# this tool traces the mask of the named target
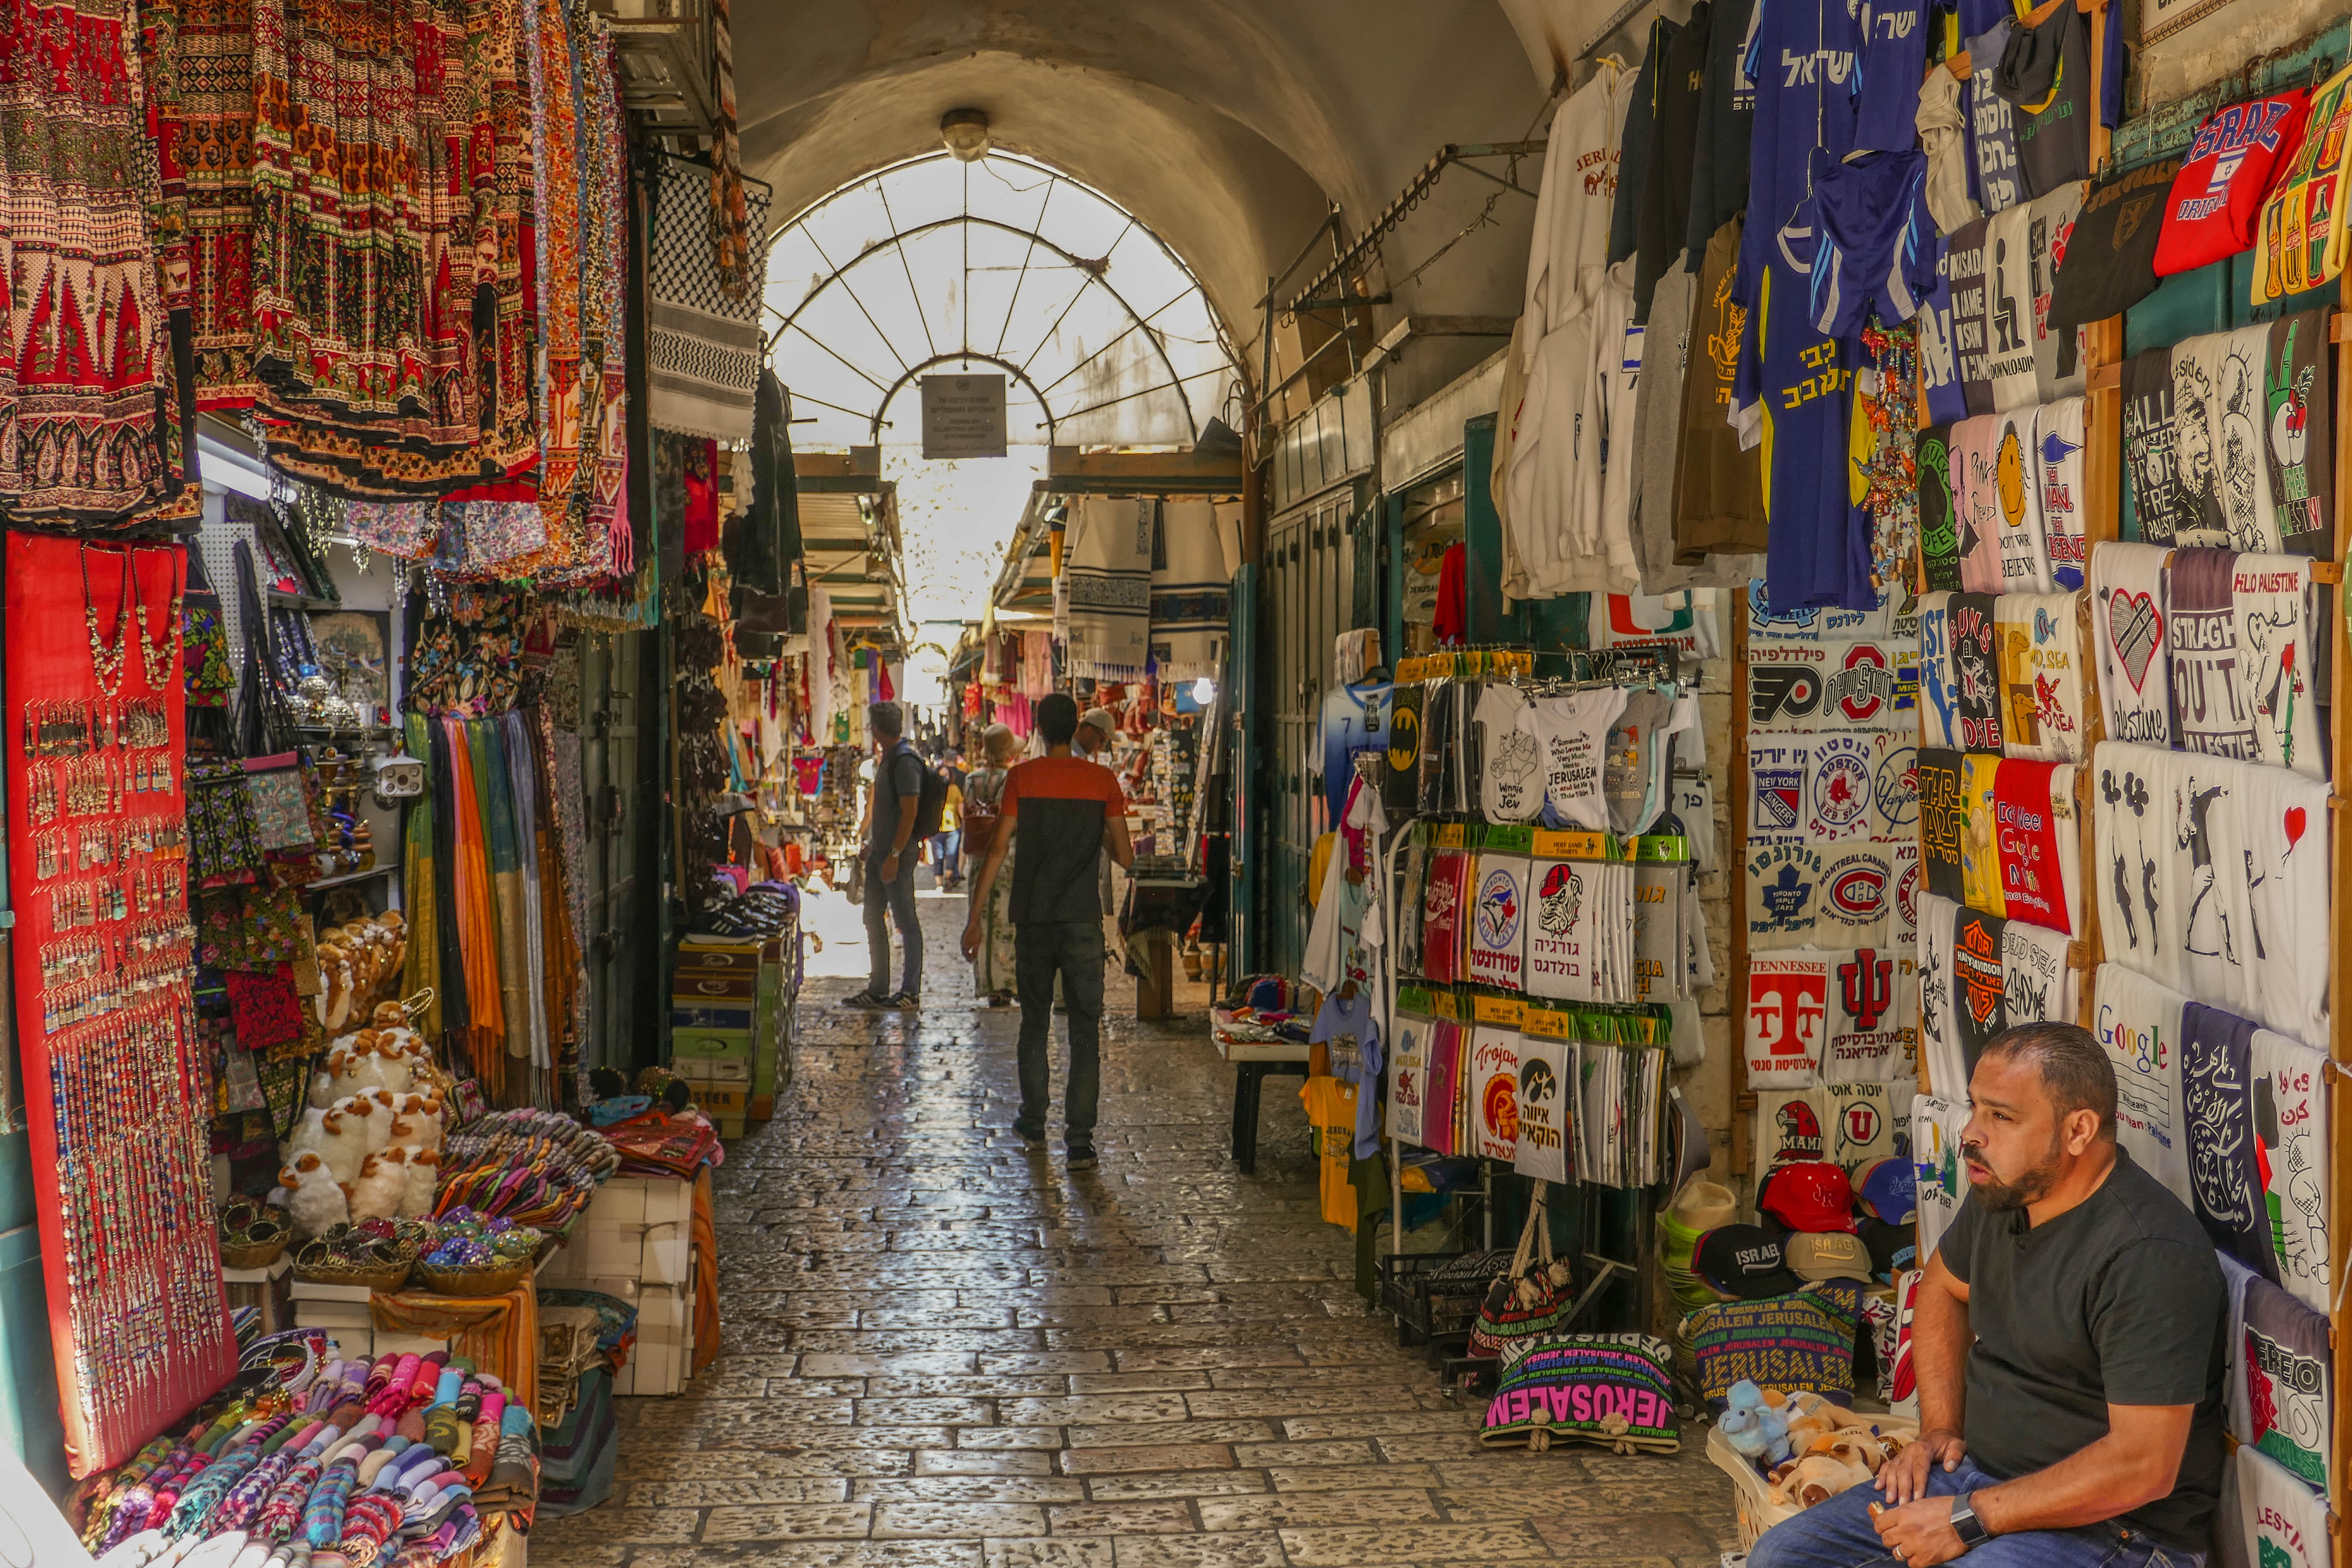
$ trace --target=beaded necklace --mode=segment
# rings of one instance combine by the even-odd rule
[[[101,693],[110,698],[119,692],[126,665],[132,600],[135,596],[128,550],[121,553],[121,587],[113,648],[108,650],[100,634],[99,620],[90,587],[88,557],[91,547],[84,542],[79,552],[84,597],[85,621],[97,685]]]

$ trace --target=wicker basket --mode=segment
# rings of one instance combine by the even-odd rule
[[[1752,1551],[1759,1538],[1772,1526],[1804,1510],[1800,1506],[1773,1500],[1770,1486],[1746,1458],[1738,1453],[1717,1425],[1710,1426],[1705,1450],[1708,1458],[1733,1480],[1737,1528],[1743,1550]]]
[[[274,1264],[289,1245],[290,1233],[283,1232],[273,1239],[259,1243],[223,1240],[219,1247],[223,1268],[234,1269],[263,1269]]]
[[[531,1275],[532,1266],[529,1259],[493,1267],[464,1268],[441,1268],[420,1262],[415,1266],[415,1276],[419,1286],[433,1293],[462,1297],[488,1297],[508,1294]]]
[[[306,1265],[298,1258],[293,1272],[296,1279],[313,1284],[338,1286],[365,1286],[376,1293],[392,1293],[405,1285],[415,1264],[417,1252],[413,1244],[399,1248],[396,1261],[388,1264],[351,1260],[337,1257],[323,1264]]]

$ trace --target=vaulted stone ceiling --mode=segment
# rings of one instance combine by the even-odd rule
[[[1535,127],[1557,66],[1611,6],[1565,0],[737,0],[733,16],[738,107],[749,171],[776,184],[776,225],[850,178],[938,145],[940,115],[966,105],[989,113],[996,145],[1052,163],[1100,189],[1150,224],[1195,268],[1238,342],[1253,342],[1266,276],[1286,263],[1336,201],[1349,236],[1359,233],[1441,143],[1517,140]],[[1507,315],[1517,311],[1532,202],[1503,191],[1483,230],[1465,238],[1384,310]],[[1413,268],[1479,216],[1498,187],[1455,172],[1387,247],[1390,277]],[[1532,163],[1517,172],[1530,190],[1541,173]]]

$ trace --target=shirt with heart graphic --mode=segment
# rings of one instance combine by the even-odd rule
[[[2105,702],[2106,738],[2168,748],[2173,743],[2168,664],[2166,655],[2165,566],[2171,552],[2163,546],[2105,542],[2094,551],[2091,564],[2094,628],[2099,660],[2099,689]]]
[[[2328,1046],[2329,785],[2280,769],[2242,764],[2233,769],[2234,785],[2216,860],[2217,879],[2239,882],[2234,900],[2244,910],[2239,1010],[2271,1028],[2318,1049]],[[2217,994],[2199,988],[2192,994]]]

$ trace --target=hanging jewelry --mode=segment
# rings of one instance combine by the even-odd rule
[[[160,693],[170,689],[170,679],[178,663],[184,595],[181,561],[176,551],[169,552],[173,586],[168,617],[160,644],[153,638],[149,624],[147,605],[136,581],[136,551],[130,555],[131,578],[140,633],[140,648],[148,690]]]
[[[129,552],[121,553],[121,596],[112,647],[110,651],[100,634],[98,615],[92,596],[88,568],[89,543],[84,542],[79,548],[86,627],[97,685],[102,694],[110,698],[119,691],[126,666],[133,594]]]

